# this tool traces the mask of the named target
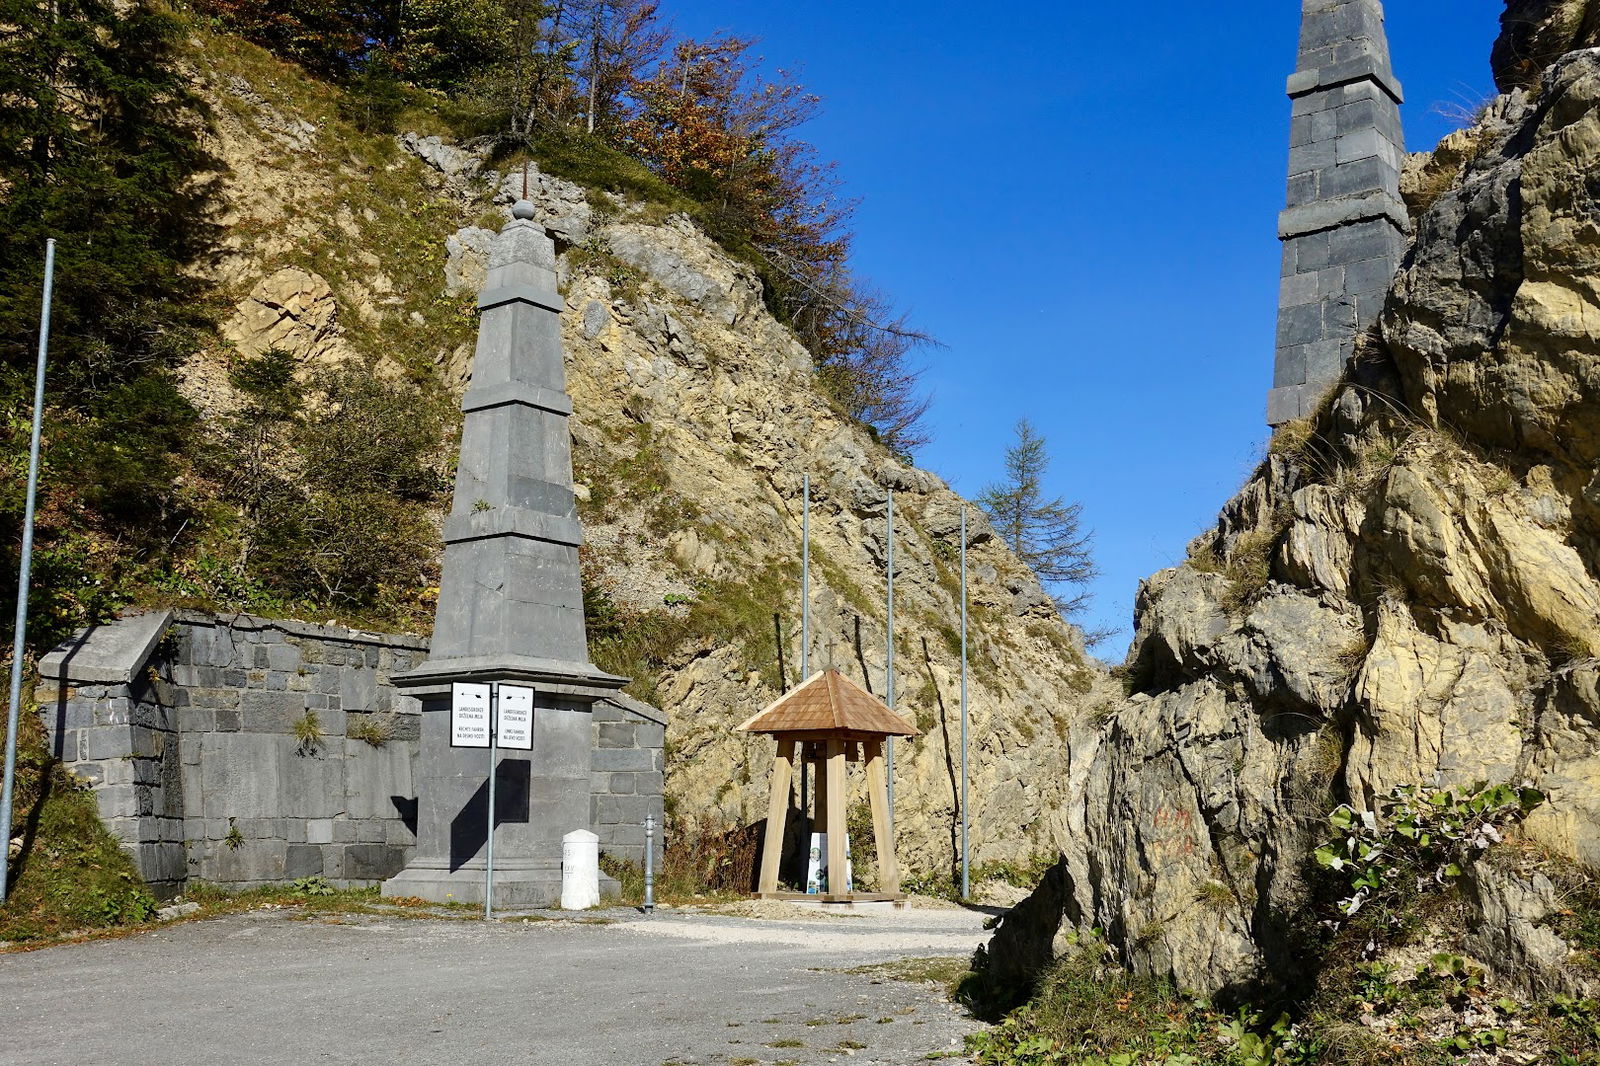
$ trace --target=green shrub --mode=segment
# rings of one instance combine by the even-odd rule
[[[292,881],[289,886],[291,893],[298,896],[313,897],[322,897],[333,896],[337,890],[323,876],[314,875]]]
[[[659,677],[677,656],[694,647],[737,646],[742,652],[746,669],[758,672],[775,695],[780,687],[779,649],[772,619],[787,610],[787,594],[793,583],[792,564],[770,564],[745,581],[699,581],[692,604],[641,610],[621,607],[585,573],[584,602],[591,658],[600,668],[634,679],[626,691],[649,703],[657,699]]]
[[[1544,800],[1543,794],[1531,788],[1514,789],[1505,785],[1477,787],[1460,793],[1408,785],[1395,787],[1381,802],[1380,812],[1360,811],[1342,804],[1327,817],[1335,836],[1315,849],[1314,858],[1319,865],[1343,876],[1350,891],[1335,904],[1340,915],[1349,919],[1367,906],[1387,906],[1416,886],[1442,886],[1454,881],[1473,860],[1502,839],[1502,829],[1521,820]]]

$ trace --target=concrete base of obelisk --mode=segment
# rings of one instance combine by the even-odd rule
[[[573,829],[590,829],[592,725],[588,703],[540,695],[535,698],[533,746],[531,751],[496,749],[494,907],[554,907],[559,901],[562,884],[562,838]],[[414,897],[440,903],[480,903],[484,900],[490,754],[487,748],[451,748],[449,732],[450,706],[447,696],[429,695],[423,698],[422,734],[416,778],[418,850],[402,872],[382,883],[385,897]],[[603,877],[602,892],[618,890],[615,881]]]

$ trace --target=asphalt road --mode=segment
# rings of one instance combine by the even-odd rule
[[[968,955],[984,938],[983,914],[957,910],[912,910],[883,915],[773,920],[684,912],[614,912],[610,924],[557,921],[469,921],[375,915],[307,918],[289,911],[265,911],[185,922],[139,936],[0,955],[0,1063],[75,1066],[196,1066],[344,1064],[634,1066],[848,1062],[907,1065],[956,1048],[975,1025],[931,986],[846,970],[916,956]]]

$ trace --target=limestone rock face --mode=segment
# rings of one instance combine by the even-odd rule
[[[446,142],[439,136],[421,136],[413,132],[407,132],[400,137],[401,146],[441,173],[449,180],[466,181],[476,176],[483,162],[482,154],[464,150]]]
[[[942,480],[894,455],[822,394],[809,352],[767,311],[756,270],[726,253],[688,220],[530,168],[526,180],[537,223],[555,236],[563,334],[588,604],[622,645],[596,664],[627,672],[670,717],[666,792],[680,815],[726,826],[764,819],[774,743],[733,729],[800,679],[801,482],[812,482],[812,633],[808,669],[834,666],[880,695],[886,694],[886,493],[896,492],[896,706],[924,735],[895,745],[896,818],[902,865],[909,875],[950,877],[956,861],[960,744],[958,559],[961,500]],[[342,349],[460,394],[471,386],[476,299],[501,213],[522,194],[523,174],[488,171],[477,152],[427,136],[365,136],[342,119],[329,93],[300,90],[293,72],[252,82],[201,72],[202,87],[217,104],[216,152],[228,163],[218,287],[240,306],[226,334],[247,355],[277,344],[311,361]],[[1084,653],[1081,634],[1058,617],[1035,576],[1005,548],[979,511],[967,513],[971,581],[970,774],[972,862],[1023,862],[1065,846],[1080,779],[1059,773],[1122,691]],[[184,369],[180,384],[208,416],[226,416],[240,401],[227,382],[233,350],[200,353]],[[297,130],[305,150],[284,151],[280,130]]]
[[[543,226],[560,241],[569,244],[579,243],[588,235],[593,215],[586,196],[579,186],[543,172],[530,164],[527,176],[527,199],[537,207],[534,221]],[[523,173],[518,171],[501,178],[491,174],[491,183],[495,188],[494,202],[506,207],[523,198]]]
[[[764,817],[774,742],[733,731],[735,726],[800,678],[799,571],[802,474],[812,479],[812,637],[808,669],[838,668],[879,696],[886,695],[886,493],[896,492],[896,705],[925,735],[895,744],[896,815],[901,860],[914,875],[949,875],[955,858],[960,753],[958,556],[961,500],[937,476],[904,463],[840,416],[816,390],[810,356],[765,309],[755,272],[727,255],[681,215],[656,226],[620,213],[591,234],[585,259],[568,253],[563,328],[574,404],[578,477],[592,493],[584,509],[589,573],[614,604],[628,611],[691,610],[691,601],[717,595],[745,596],[769,574],[774,592],[762,605],[760,648],[700,638],[677,649],[658,678],[657,704],[671,709],[667,790],[680,812],[745,825]],[[1116,700],[1116,686],[1083,656],[1080,633],[1061,622],[1033,574],[1000,543],[980,511],[970,508],[967,528],[974,630],[969,691],[973,863],[1018,862],[1057,848],[1069,837],[1070,781],[1052,769],[1071,761],[1075,738],[1089,734],[1090,709]],[[616,477],[649,463],[650,477]]]
[[[495,232],[480,226],[462,227],[445,241],[446,259],[444,270],[444,291],[447,296],[456,297],[470,295],[475,296],[482,287],[487,275],[487,263]]]
[[[1502,32],[1493,50],[1491,62],[1497,87],[1506,94],[1517,88],[1533,88],[1550,65],[1567,52],[1600,44],[1600,15],[1587,0],[1507,0],[1507,9],[1501,16]]]
[[[273,348],[287,351],[302,362],[343,357],[338,316],[338,305],[326,280],[319,275],[299,268],[285,267],[262,279],[236,307],[233,316],[223,325],[222,334],[245,355],[256,356]]]
[[[1366,809],[1396,785],[1532,784],[1548,797],[1521,828],[1528,845],[1560,859],[1595,865],[1600,857],[1600,410],[1600,50],[1567,51],[1594,22],[1594,5],[1513,3],[1496,66],[1505,73],[1510,55],[1546,57],[1536,76],[1490,106],[1479,125],[1455,137],[1442,179],[1417,209],[1416,237],[1357,365],[1314,418],[1281,429],[1266,461],[1181,565],[1145,582],[1127,671],[1135,691],[1094,738],[1079,740],[1061,770],[1082,806],[1066,813],[1073,830],[1057,873],[1019,919],[1005,918],[990,953],[996,958],[1035,959],[1066,930],[1100,927],[1131,966],[1203,992],[1292,977],[1300,965],[1289,935],[1308,898],[1309,852],[1326,837],[1325,814],[1342,801]],[[1469,946],[1507,982],[1546,989],[1570,987],[1565,946],[1544,921],[1559,905],[1542,874],[1493,868],[1484,860],[1466,877]]]

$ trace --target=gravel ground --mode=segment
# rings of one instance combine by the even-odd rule
[[[0,1063],[124,1066],[231,1066],[235,1064],[560,1064],[564,1066],[628,1066],[853,1063],[908,1064],[950,1054],[977,1025],[930,984],[893,979],[908,957],[966,956],[986,938],[983,912],[913,909],[885,914],[760,917],[681,910],[593,912],[579,920],[477,921],[383,914],[308,916],[290,909],[187,921],[140,936],[0,956]]]

